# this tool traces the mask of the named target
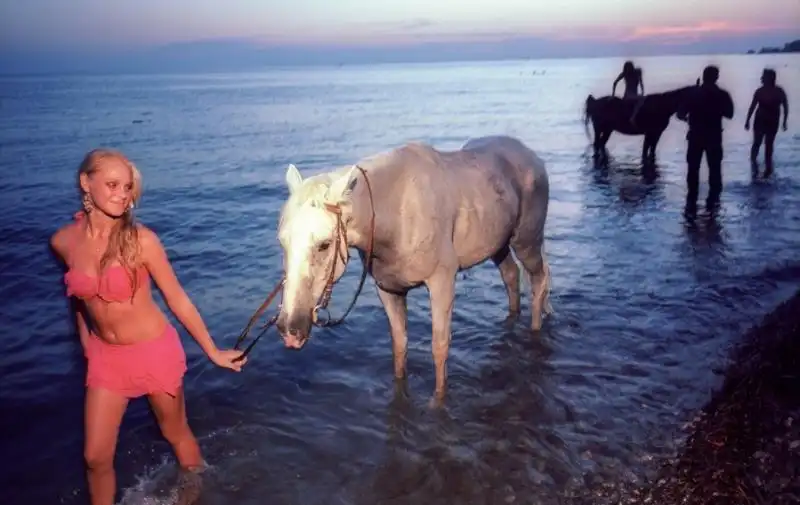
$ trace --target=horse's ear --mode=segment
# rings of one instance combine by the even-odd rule
[[[302,176],[294,164],[289,164],[286,174],[286,181],[290,194],[294,193],[298,187],[302,184],[303,180]]]
[[[332,183],[327,193],[327,200],[332,203],[340,203],[345,201],[357,184],[357,170],[354,164],[349,169],[343,170],[340,174]]]

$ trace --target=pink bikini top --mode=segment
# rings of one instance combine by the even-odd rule
[[[128,272],[120,264],[105,268],[99,278],[71,267],[64,275],[64,280],[67,290],[67,296],[75,296],[81,299],[86,300],[97,297],[106,302],[123,302],[129,300],[133,294],[133,287]],[[141,265],[136,271],[137,288],[144,286],[150,278],[146,269]]]
[[[133,287],[128,272],[119,264],[105,269],[99,278],[71,268],[64,274],[64,281],[67,288],[67,296],[74,296],[86,300],[97,297],[106,302],[123,302],[129,300],[133,294]],[[137,288],[143,286],[149,279],[147,271],[144,267],[140,267],[136,270],[137,282]]]

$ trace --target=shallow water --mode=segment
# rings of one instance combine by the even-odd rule
[[[709,61],[721,64],[721,84],[733,93],[738,115],[726,126],[723,205],[716,220],[702,214],[693,227],[683,222],[685,125],[674,119],[659,145],[659,178],[646,182],[636,166],[641,140],[614,135],[609,146],[614,159],[608,171],[591,167],[581,113],[586,94],[606,94],[622,61],[598,59],[268,70],[262,73],[167,76],[23,77],[0,79],[0,266],[2,304],[0,362],[1,504],[86,503],[81,454],[84,361],[69,323],[59,268],[47,252],[47,238],[77,210],[73,173],[85,151],[100,144],[120,147],[140,166],[146,185],[138,216],[161,235],[179,277],[218,341],[230,345],[281,271],[275,230],[279,208],[286,195],[283,177],[289,162],[307,173],[345,163],[410,140],[424,140],[444,149],[457,148],[471,136],[500,133],[518,135],[546,160],[551,178],[551,203],[547,234],[555,313],[537,335],[526,330],[529,303],[515,329],[502,329],[508,300],[498,272],[489,262],[462,274],[458,280],[446,408],[436,413],[425,408],[434,382],[427,294],[420,289],[409,296],[409,399],[394,396],[389,330],[371,279],[345,325],[318,332],[302,352],[285,351],[275,337],[262,340],[242,375],[215,369],[181,328],[189,359],[186,387],[190,420],[211,468],[203,477],[201,504],[342,504],[470,503],[555,502],[565,493],[599,479],[642,479],[656,458],[668,452],[682,423],[707,399],[731,341],[781,301],[800,281],[797,245],[800,234],[800,138],[796,114],[776,143],[776,177],[768,183],[750,181],[748,134],[741,125],[763,65],[774,65],[793,105],[800,102],[800,58],[795,55],[642,58],[648,92],[692,83]],[[174,460],[143,400],[129,407],[116,456],[123,504],[175,503]],[[333,311],[343,310],[357,283],[360,265],[355,261],[334,294]]]

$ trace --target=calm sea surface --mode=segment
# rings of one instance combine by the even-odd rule
[[[623,61],[610,59],[284,69],[245,74],[1,78],[0,83],[0,236],[0,504],[87,504],[82,458],[82,406],[85,363],[69,321],[60,268],[47,252],[47,238],[79,208],[73,177],[85,151],[100,145],[122,148],[141,168],[145,190],[137,216],[160,234],[180,278],[220,345],[229,346],[281,272],[275,230],[280,206],[287,195],[283,177],[290,162],[308,174],[414,140],[453,150],[472,136],[505,133],[520,137],[546,159],[551,177],[551,204],[547,232],[555,312],[539,335],[527,332],[528,306],[514,331],[501,328],[508,304],[498,271],[486,263],[458,277],[447,409],[435,413],[425,407],[434,382],[427,292],[418,289],[409,297],[409,400],[394,399],[389,329],[371,280],[346,324],[319,332],[301,353],[284,350],[276,338],[264,338],[241,375],[215,368],[181,327],[189,362],[186,386],[190,421],[212,468],[205,475],[201,504],[432,504],[557,503],[558,497],[597,479],[640,479],[672,446],[679,429],[717,386],[727,347],[746,328],[784,299],[800,282],[800,115],[792,113],[789,131],[778,134],[775,178],[767,183],[751,182],[744,115],[764,65],[773,65],[795,111],[800,103],[800,56],[771,56],[668,57],[641,59],[647,91],[657,92],[692,83],[708,62],[721,65],[721,84],[735,97],[736,117],[726,124],[723,207],[717,220],[701,217],[693,228],[683,221],[685,124],[673,120],[659,146],[660,178],[647,183],[637,169],[641,138],[611,137],[612,168],[598,171],[589,161],[581,108],[588,93],[607,95]],[[175,462],[144,400],[133,402],[123,424],[117,456],[122,504],[175,503]],[[334,294],[333,311],[342,311],[356,287],[360,265],[356,259]]]

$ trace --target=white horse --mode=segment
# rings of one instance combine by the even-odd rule
[[[519,140],[504,135],[471,139],[460,150],[445,152],[421,143],[413,143],[361,160],[357,164],[304,179],[294,165],[289,166],[286,177],[290,195],[281,212],[278,235],[284,254],[285,284],[277,326],[286,347],[298,349],[308,340],[319,304],[343,273],[349,258],[349,246],[357,249],[375,282],[387,316],[392,336],[395,378],[404,379],[407,347],[407,315],[406,296],[409,290],[424,284],[429,290],[432,318],[432,349],[435,366],[435,400],[443,400],[446,380],[445,364],[451,338],[451,321],[456,273],[490,259],[497,265],[507,290],[510,318],[515,318],[520,312],[520,291],[518,258],[529,278],[532,290],[531,329],[540,330],[543,312],[549,313],[550,273],[544,250],[544,230],[549,200],[549,182],[544,162]],[[366,257],[371,245],[371,258]]]

